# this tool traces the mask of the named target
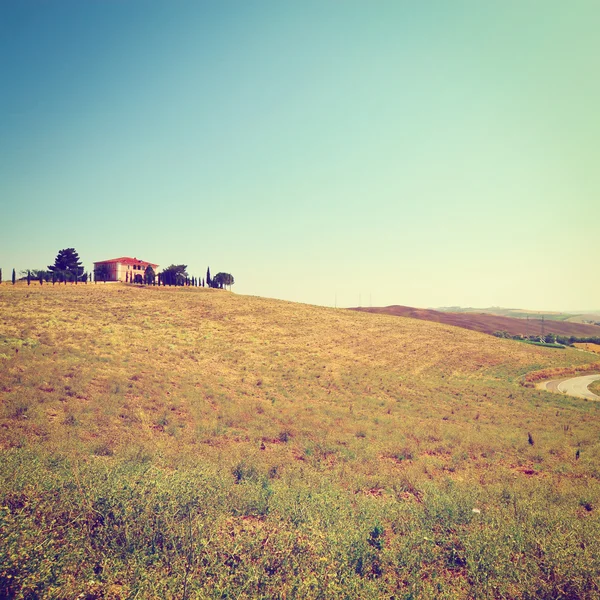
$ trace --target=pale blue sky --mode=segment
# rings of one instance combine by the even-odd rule
[[[345,1],[201,2],[1,0],[0,7],[0,263],[6,279],[11,269],[39,268],[51,263],[60,248],[75,247],[86,264],[128,254],[163,265],[185,262],[196,275],[224,270],[236,276],[236,292],[328,305],[386,304],[487,306],[497,305],[538,309],[600,308],[598,225],[600,218],[600,82],[597,72],[600,49],[600,2],[500,1],[349,2]]]

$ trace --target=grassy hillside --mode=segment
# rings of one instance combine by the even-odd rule
[[[469,312],[449,312],[416,308],[398,305],[393,305],[386,307],[371,307],[353,308],[352,310],[395,316],[408,317],[451,325],[490,334],[500,331],[504,331],[514,335],[541,335],[542,331],[568,337],[573,336],[581,338],[600,337],[600,326],[589,324],[556,320],[542,322],[541,318],[531,318],[527,321],[526,319],[492,314]]]
[[[595,357],[572,349],[560,352],[499,339],[435,323],[239,296],[218,290],[137,288],[120,285],[13,286],[0,285],[0,454],[0,597],[100,598],[338,598],[597,597],[600,566],[599,405],[520,386],[521,379],[528,371],[584,364]]]

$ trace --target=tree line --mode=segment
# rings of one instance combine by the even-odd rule
[[[585,336],[581,337],[570,335],[572,336],[567,336],[550,333],[543,335],[530,335],[526,336],[521,334],[513,335],[505,331],[496,331],[493,335],[500,338],[517,340],[518,341],[528,341],[546,344],[561,344],[567,346],[572,345],[575,343],[589,343],[600,344],[600,336]]]
[[[74,248],[68,248],[59,251],[53,265],[49,265],[46,269],[33,269],[22,271],[19,280],[26,280],[29,286],[32,280],[38,280],[40,285],[45,282],[54,284],[72,282],[72,283],[105,282],[109,279],[110,273],[108,265],[102,264],[95,269],[93,275],[85,272],[78,254]],[[157,275],[152,266],[148,265],[143,274],[126,273],[126,283],[131,283],[148,285],[179,286],[208,287],[218,289],[230,288],[235,283],[233,275],[219,271],[213,278],[208,267],[205,279],[190,275],[187,271],[187,265],[182,264],[176,265],[172,264]],[[17,280],[15,269],[12,269],[12,283],[15,284]],[[2,271],[0,267],[0,283],[2,283]]]

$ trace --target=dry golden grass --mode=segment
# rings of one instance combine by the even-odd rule
[[[18,505],[43,501],[42,489],[70,498],[66,481],[75,480],[72,514],[88,511],[86,523],[112,498],[146,515],[139,526],[154,519],[148,498],[174,497],[164,514],[171,514],[175,548],[187,542],[198,560],[181,571],[160,562],[155,579],[129,574],[106,529],[102,539],[104,560],[115,572],[92,597],[120,597],[105,591],[122,585],[121,596],[166,594],[184,584],[199,597],[221,597],[206,590],[219,589],[245,597],[272,597],[277,585],[289,597],[372,597],[410,591],[434,598],[438,585],[446,586],[446,597],[472,597],[481,586],[467,543],[476,544],[484,554],[496,536],[550,514],[578,531],[584,520],[588,537],[598,528],[595,505],[599,497],[599,414],[597,405],[521,386],[528,373],[585,371],[594,357],[587,353],[538,347],[434,323],[298,304],[196,288],[145,288],[122,285],[14,286],[0,285],[0,393],[0,449],[5,459],[4,492],[14,533],[28,530]],[[593,597],[586,570],[572,574],[575,543],[553,520],[537,537],[556,550],[556,581],[577,585],[582,597]],[[510,579],[514,551],[507,540],[504,571],[484,573],[507,596],[520,597],[532,584],[553,594],[560,588],[541,579],[542,562],[536,556],[522,579]],[[73,577],[57,582],[57,596],[88,592],[76,581],[89,576],[79,559],[66,558]],[[200,479],[207,490],[200,513],[182,511],[178,498],[199,493]],[[210,549],[185,532],[184,516],[212,533]],[[30,566],[9,571],[24,591],[42,567]],[[25,463],[37,485],[13,482],[8,469]],[[98,548],[97,530],[89,524],[73,547]],[[475,502],[486,507],[495,520],[478,525],[470,511]],[[434,539],[439,524],[451,544],[424,547],[422,537]],[[262,586],[240,591],[240,581],[256,572]],[[302,593],[293,573],[307,581],[311,572],[317,580]],[[139,488],[135,503],[118,495]],[[103,472],[121,473],[118,480],[103,479]],[[239,574],[228,562],[238,553]],[[301,557],[291,559],[294,546]]]
[[[574,343],[573,346],[580,349],[595,353],[600,354],[600,346],[599,344],[587,343]]]
[[[533,387],[534,383],[538,383],[546,380],[567,378],[571,376],[578,376],[583,374],[600,372],[600,362],[592,362],[587,364],[570,366],[571,367],[556,367],[543,369],[527,373],[523,379],[523,384],[527,387]]]
[[[6,401],[26,405],[29,418],[11,425],[2,443],[9,446],[24,439],[42,439],[45,444],[68,445],[74,441],[92,443],[99,439],[113,450],[143,441],[157,443],[176,451],[202,443],[247,446],[276,439],[283,430],[304,441],[334,439],[355,445],[355,434],[376,436],[378,443],[388,443],[431,421],[436,424],[454,408],[453,427],[480,414],[479,424],[495,417],[499,410],[492,398],[499,384],[503,395],[522,393],[507,386],[523,373],[546,366],[548,375],[572,371],[563,365],[580,363],[585,370],[590,357],[573,352],[557,352],[490,338],[446,326],[249,297],[202,289],[140,288],[101,284],[84,286],[2,287],[4,335],[2,347]],[[518,424],[519,403],[514,401],[511,418]]]

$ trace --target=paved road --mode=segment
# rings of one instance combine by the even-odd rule
[[[589,400],[593,400],[600,401],[600,396],[593,393],[588,390],[588,386],[593,382],[600,379],[600,374],[595,374],[560,380],[556,380],[545,382],[544,388],[552,392],[557,392],[566,394],[581,398],[585,398]]]

